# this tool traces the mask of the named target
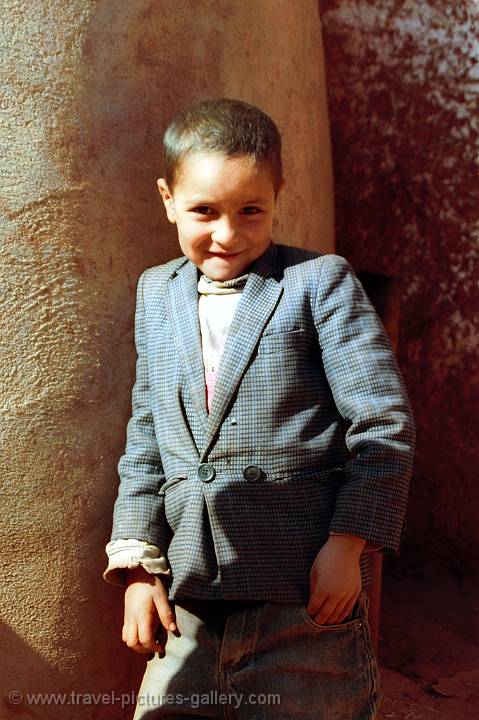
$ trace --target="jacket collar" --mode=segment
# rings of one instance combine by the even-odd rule
[[[211,412],[207,412],[204,370],[201,345],[201,337],[198,313],[198,270],[193,263],[185,258],[185,262],[176,268],[167,285],[167,294],[170,318],[173,326],[177,350],[184,369],[193,403],[204,429],[204,441],[199,449],[202,461],[207,455],[253,353],[264,327],[273,313],[282,293],[280,252],[277,245],[271,243],[265,251],[250,267],[249,274],[229,330],[216,381]]]

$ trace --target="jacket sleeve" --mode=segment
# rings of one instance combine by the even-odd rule
[[[385,330],[375,310],[347,260],[337,255],[329,255],[324,259],[315,304],[315,322],[322,354],[324,370],[337,407],[346,424],[345,441],[350,455],[345,464],[344,481],[339,490],[329,531],[356,535],[383,547],[383,552],[397,554],[405,529],[405,516],[414,451],[415,431],[413,416],[402,376]]]
[[[142,273],[137,286],[135,321],[135,342],[137,355],[136,376],[132,391],[132,413],[127,426],[127,434],[125,451],[118,463],[118,471],[120,482],[113,512],[113,525],[110,542],[120,539],[126,540],[132,538],[158,548],[159,557],[163,558],[163,572],[168,573],[165,554],[168,537],[166,520],[164,514],[164,497],[158,493],[165,480],[160,453],[156,437],[150,401],[150,389],[148,372],[145,318],[144,285],[147,270]]]

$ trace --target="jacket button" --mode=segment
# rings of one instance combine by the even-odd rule
[[[258,466],[252,465],[248,465],[250,466],[245,467],[243,471],[243,478],[250,482],[255,482],[261,479],[262,475],[262,470]]]
[[[213,480],[216,474],[215,468],[209,463],[202,463],[198,468],[197,474],[200,480],[204,482],[209,482]]]

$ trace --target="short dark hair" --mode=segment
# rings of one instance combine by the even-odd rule
[[[183,158],[190,153],[199,152],[216,152],[229,156],[246,156],[256,165],[262,163],[269,164],[272,172],[274,188],[277,194],[282,177],[281,136],[275,123],[268,115],[257,107],[244,101],[227,98],[202,101],[189,107],[175,116],[167,128],[163,138],[164,166],[163,174],[171,192],[178,177],[178,169]]]

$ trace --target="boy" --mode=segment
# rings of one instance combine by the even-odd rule
[[[402,534],[414,443],[413,421],[402,378],[381,323],[346,259],[272,243],[272,223],[277,199],[283,188],[280,135],[273,121],[259,109],[240,101],[225,99],[197,104],[176,117],[165,133],[165,171],[158,183],[169,221],[176,224],[183,257],[145,271],[138,282],[135,329],[138,360],[125,453],[118,463],[120,483],[104,580],[126,586],[123,641],[135,651],[155,654],[148,660],[134,719],[164,717],[317,719],[362,720],[376,717],[380,699],[379,676],[368,627],[366,551],[376,549],[397,553]]]

